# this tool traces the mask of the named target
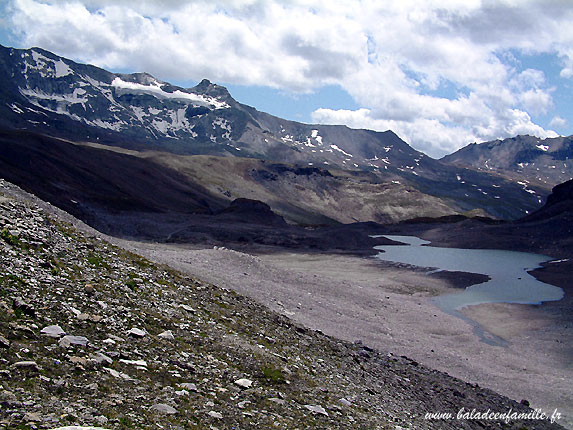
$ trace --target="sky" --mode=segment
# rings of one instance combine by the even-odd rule
[[[381,131],[392,130],[413,147],[438,158],[471,143],[528,134],[542,138],[573,134],[573,0],[283,0],[3,0],[0,9],[0,44],[20,48],[41,47],[62,56],[118,72],[148,72],[159,79],[189,88],[205,78],[227,87],[235,99],[261,110],[288,119],[309,123],[338,124]]]

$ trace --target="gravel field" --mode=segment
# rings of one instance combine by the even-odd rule
[[[199,249],[182,246],[119,241],[121,245],[155,261],[166,263],[182,271],[247,295],[305,325],[341,339],[352,341],[360,340],[366,345],[399,355],[406,355],[426,365],[467,381],[487,387],[518,401],[526,398],[534,407],[553,412],[556,408],[568,417],[559,423],[573,428],[573,367],[571,363],[573,339],[573,327],[554,307],[567,305],[548,304],[540,306],[505,304],[491,304],[472,307],[463,311],[467,316],[509,342],[508,347],[492,346],[481,342],[473,333],[472,327],[464,321],[440,311],[429,299],[433,296],[454,291],[471,283],[471,276],[426,275],[427,270],[398,264],[386,263],[370,258],[318,253],[313,254],[258,251],[256,255],[220,248]],[[564,301],[570,302],[569,294]]]

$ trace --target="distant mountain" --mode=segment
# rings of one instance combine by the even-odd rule
[[[89,185],[89,173],[81,186],[73,183],[74,174],[65,186],[55,176],[60,162],[66,171],[82,171],[84,162],[90,165],[94,145],[107,151],[135,150],[133,165],[146,165],[153,157],[153,170],[167,167],[179,178],[184,190],[191,183],[198,187],[191,206],[203,213],[216,212],[236,198],[256,198],[270,205],[273,210],[291,222],[354,221],[390,222],[416,216],[436,216],[473,211],[499,218],[516,219],[539,208],[550,190],[544,183],[518,184],[515,178],[492,175],[490,171],[461,167],[433,159],[415,150],[391,131],[377,132],[339,126],[303,124],[278,118],[237,102],[225,88],[205,80],[192,88],[181,88],[159,80],[146,73],[116,74],[97,67],[77,63],[39,48],[24,50],[0,47],[0,128],[2,132],[0,162],[5,168],[0,174],[38,194],[48,182],[55,197],[60,186],[63,196]],[[119,183],[136,181],[151,182],[145,175],[126,176],[119,162],[122,158],[110,153],[104,156],[116,169],[110,179]],[[28,156],[40,163],[44,155],[50,158],[53,168],[44,171],[45,177],[38,177],[37,172],[21,171]],[[135,194],[145,191],[144,187],[128,184],[133,201],[149,201],[148,197]],[[210,170],[201,165],[205,160],[188,156],[213,156]],[[60,157],[53,149],[64,145],[70,143]],[[98,167],[97,174],[107,181],[102,168]],[[163,210],[172,211],[172,205],[162,205]],[[196,200],[207,192],[210,197]],[[81,199],[82,193],[73,192],[76,197]],[[36,142],[32,152],[29,143]],[[317,169],[305,172],[300,168]]]
[[[465,167],[487,172],[520,181],[525,187],[529,184],[549,189],[558,184],[573,178],[573,136],[542,139],[527,135],[521,135],[516,137],[477,144],[471,144],[446,157],[442,158],[443,162],[460,167]]]
[[[375,170],[417,169],[420,163],[424,164],[424,154],[414,150],[390,131],[382,133],[363,130],[352,130],[342,126],[313,126],[285,120],[260,112],[233,99],[225,88],[205,80],[193,88],[181,88],[159,80],[146,73],[115,74],[96,67],[76,63],[38,48],[22,50],[1,47],[0,52],[0,75],[2,86],[0,94],[2,98],[0,127],[31,130],[73,140],[86,140],[136,149],[158,149],[183,154],[231,155],[326,166],[330,165]]]

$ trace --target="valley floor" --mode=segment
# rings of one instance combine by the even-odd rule
[[[428,276],[425,269],[378,261],[371,257],[357,257],[339,254],[275,252],[260,250],[254,255],[221,248],[203,248],[119,241],[120,245],[136,252],[154,261],[161,262],[215,284],[252,297],[271,308],[309,327],[348,341],[361,341],[366,345],[398,355],[405,355],[425,365],[448,373],[463,380],[489,388],[516,400],[527,399],[533,407],[552,414],[556,408],[564,417],[559,423],[573,429],[573,390],[570,383],[573,379],[573,327],[571,323],[571,290],[562,301],[538,306],[507,304],[489,304],[467,308],[463,312],[486,329],[508,341],[507,347],[493,346],[481,342],[468,323],[440,311],[430,300],[433,296],[453,291],[481,281],[477,275],[454,273]],[[542,272],[541,278],[563,287],[571,281],[568,270],[561,271],[556,266]]]
[[[220,248],[136,242],[103,237],[117,245],[201,279],[177,291],[150,291],[150,298],[133,304],[133,314],[144,319],[159,309],[168,317],[169,300],[183,300],[181,292],[192,291],[199,316],[207,321],[215,308],[220,312],[232,313],[237,323],[258,325],[276,333],[273,337],[280,340],[268,347],[283,355],[282,349],[291,347],[294,326],[286,322],[280,326],[275,323],[275,314],[240,297],[219,309],[216,301],[231,295],[219,287],[232,289],[255,300],[303,325],[341,339],[359,343],[355,345],[346,344],[310,331],[308,347],[326,369],[320,380],[326,384],[339,369],[352,373],[352,385],[336,385],[336,393],[351,390],[357,392],[356,401],[387,418],[390,409],[403,423],[416,418],[408,410],[422,406],[426,411],[465,404],[500,412],[524,408],[478,386],[489,388],[518,401],[526,399],[549,415],[556,409],[564,415],[559,424],[573,429],[573,391],[570,385],[573,375],[571,363],[573,332],[570,321],[571,295],[569,290],[565,300],[540,306],[486,305],[468,309],[468,315],[509,342],[507,347],[490,346],[479,341],[468,324],[442,312],[431,303],[431,297],[482,281],[479,276],[458,273],[427,275],[425,270],[345,254],[288,252],[274,248],[251,249],[249,253]],[[101,235],[72,217],[32,197],[39,207],[89,234],[88,246],[82,245],[82,252],[100,250],[105,243],[94,239]],[[201,344],[213,354],[233,353],[225,359],[236,360],[242,357],[234,348],[218,349],[226,337],[210,327],[196,326],[206,341]],[[49,370],[53,367],[46,352],[54,350],[48,339],[33,340],[13,334],[8,354],[23,342],[39,348],[31,350]],[[485,428],[484,421],[423,421],[418,418],[412,423],[418,428]],[[85,276],[108,279],[126,275],[130,261],[113,260],[109,249],[103,247],[102,256],[121,271],[99,274],[92,268]],[[556,265],[538,276],[566,288],[570,280],[570,270]],[[148,351],[131,351],[133,341],[122,344],[125,357],[155,358],[157,348],[166,353],[154,335]],[[222,382],[201,360],[212,357],[194,350],[195,366],[205,373],[204,385]],[[66,300],[92,306],[81,290],[82,284],[72,280],[66,290],[73,294]],[[200,388],[190,408],[202,418],[208,412],[203,403],[207,394]],[[24,265],[36,262],[26,252],[14,250],[9,244],[3,246],[22,262],[21,275],[26,273]],[[57,315],[79,335],[87,329],[75,317]],[[29,223],[43,231],[44,216],[27,217],[25,210],[19,223]],[[125,285],[120,292],[108,287],[97,293],[110,300],[118,294],[133,295]],[[111,309],[108,318],[126,330],[125,314]],[[132,405],[131,393],[125,390],[126,408],[138,412],[141,408],[140,401]],[[21,196],[21,192],[5,183],[0,184],[7,196]],[[325,344],[337,343],[343,350],[340,361]],[[55,313],[63,300],[49,297],[58,307],[42,307],[42,312]],[[196,342],[187,331],[176,329],[183,342]],[[99,346],[104,331],[90,333],[90,341]],[[326,396],[319,388],[303,388],[306,395]],[[144,276],[166,273],[145,264]],[[86,264],[78,247],[69,257]],[[487,422],[490,428],[515,428],[500,422]],[[126,383],[111,383],[109,377],[103,381],[119,391]],[[79,376],[70,369],[65,376],[73,384]],[[103,397],[82,396],[79,401],[103,401]],[[39,305],[47,299],[36,294],[28,297]],[[305,409],[300,407],[290,414],[297,421]],[[426,367],[437,369],[463,380],[451,379]],[[4,261],[7,270],[13,271],[14,257]],[[389,372],[399,372],[398,383],[391,383]],[[375,354],[376,373],[371,369],[368,358]],[[155,373],[138,374],[147,384]],[[225,380],[236,376],[232,366],[225,364],[230,373]],[[534,428],[555,428],[537,421]],[[67,243],[68,239],[58,232],[58,243]],[[88,374],[89,378],[101,375],[99,368]],[[267,402],[264,410],[274,410],[273,402]],[[9,387],[20,382],[14,379],[4,383]],[[244,336],[258,337],[252,328]],[[4,364],[14,361],[15,357],[7,356]],[[149,385],[156,391],[161,389],[161,384]],[[235,419],[245,418],[233,409]],[[364,422],[380,418],[363,416]],[[36,274],[49,270],[38,266]],[[153,301],[166,293],[166,300]],[[212,283],[217,287],[195,287]],[[37,406],[43,407],[39,399],[33,399]],[[338,423],[336,428],[350,428]],[[175,402],[182,408],[189,405]],[[177,307],[178,318],[183,311]]]

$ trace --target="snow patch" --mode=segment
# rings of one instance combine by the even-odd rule
[[[348,157],[353,157],[353,155],[346,152],[337,146],[338,145],[331,144],[330,147],[335,150],[340,152]]]
[[[144,110],[144,109],[138,106],[131,106],[131,108],[134,114],[140,122],[143,122],[144,117],[148,116],[148,115]]]
[[[85,122],[91,125],[95,125],[101,128],[104,128],[116,131],[120,131],[122,127],[123,123],[120,121],[113,123],[101,120],[102,119],[98,119],[91,121],[87,121]]]
[[[221,118],[216,118],[216,119],[212,121],[212,126],[215,130],[217,126],[226,132],[222,134],[222,138],[229,140],[231,139],[231,133],[232,129],[227,119]],[[267,138],[265,141],[268,142]]]
[[[38,91],[26,88],[20,88],[20,92],[23,96],[34,99],[50,100],[58,102],[62,102],[68,104],[74,104],[81,103],[82,105],[88,101],[87,97],[79,97],[86,93],[84,89],[79,88],[75,89],[72,94],[48,94],[42,91]]]
[[[127,82],[118,77],[116,77],[112,82],[112,86],[126,92],[132,92],[139,95],[140,93],[152,95],[159,99],[173,99],[211,108],[218,109],[231,108],[228,104],[211,97],[207,97],[197,94],[184,92],[180,90],[177,90],[171,93],[164,91],[158,82],[148,85],[131,82]]]
[[[549,146],[548,145],[538,144],[540,145],[536,145],[536,148],[542,151],[547,152],[549,148]]]
[[[21,114],[25,112],[15,104],[11,104],[9,105],[7,104],[11,109],[12,110],[16,113]]]
[[[55,77],[58,78],[62,77],[67,76],[73,73],[72,69],[61,59],[56,62],[54,62],[55,72]]]
[[[307,142],[306,140],[305,146],[312,147],[316,147],[315,145],[311,143],[311,138],[307,138]]]

